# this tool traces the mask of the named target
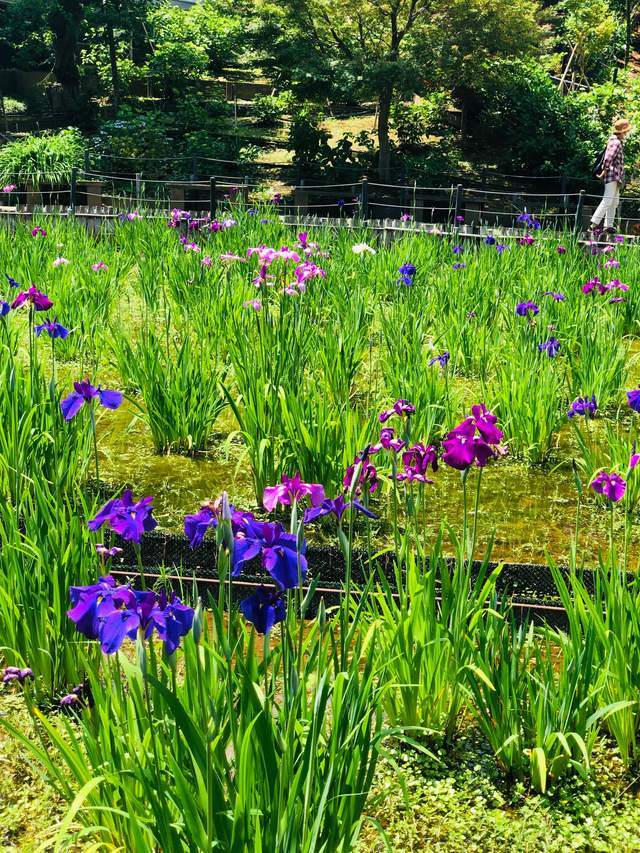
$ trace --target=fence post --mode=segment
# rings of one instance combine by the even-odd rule
[[[216,178],[212,176],[209,180],[209,209],[210,217],[212,220],[215,218],[216,210]]]
[[[369,188],[368,179],[366,176],[361,179],[360,206],[360,215],[363,220],[368,220],[369,216]]]
[[[72,167],[71,171],[70,186],[70,195],[69,206],[71,213],[75,214],[76,210],[77,198],[77,167]]]
[[[464,201],[464,190],[462,184],[458,184],[456,187],[455,201],[454,218],[454,226],[457,224],[458,218],[461,214],[462,209]]]
[[[579,193],[578,200],[576,206],[575,219],[574,230],[577,234],[580,231],[581,225],[583,206],[584,204],[585,190],[581,189]]]

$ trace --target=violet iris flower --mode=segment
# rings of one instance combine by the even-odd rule
[[[46,294],[40,291],[34,286],[25,291],[20,292],[13,302],[11,306],[14,310],[28,302],[32,305],[35,311],[46,311],[53,307],[53,303]]]
[[[394,415],[405,416],[409,417],[415,413],[416,409],[416,406],[403,399],[398,399],[393,405],[391,409],[383,411],[379,416],[379,420],[380,424],[385,422]]]
[[[640,388],[638,388],[630,391],[626,392],[628,405],[636,412],[640,413]]]
[[[99,577],[97,584],[85,586],[71,586],[69,590],[71,609],[67,611],[67,616],[76,624],[76,630],[89,639],[98,639],[100,626],[99,617],[102,602],[113,598],[118,605],[130,600],[130,588],[125,585],[117,586],[115,579],[110,575]]]
[[[543,296],[551,296],[553,300],[558,302],[566,300],[566,296],[560,292],[547,291],[543,293]]]
[[[275,625],[286,618],[286,608],[280,592],[273,592],[261,586],[257,591],[240,603],[240,609],[245,619],[253,625],[259,634],[268,634]]]
[[[306,542],[303,538],[298,551],[297,536],[286,532],[279,522],[261,522],[247,517],[234,541],[232,576],[237,577],[242,569],[243,564],[261,555],[263,568],[269,573],[281,589],[290,589],[298,586],[300,579],[304,580],[307,571],[306,550]]]
[[[184,531],[192,548],[200,547],[208,529],[216,527],[222,511],[222,498],[220,497],[213,501],[204,502],[197,513],[186,515],[184,521]],[[255,519],[253,514],[235,509],[234,505],[228,505],[231,516],[232,530],[234,535],[243,528],[244,522]]]
[[[9,275],[5,273],[5,275],[10,286],[14,288],[18,289],[20,288],[20,284],[13,278]]]
[[[515,312],[517,315],[525,317],[530,313],[535,316],[539,313],[539,307],[533,302],[527,299],[527,301],[516,304]]]
[[[80,410],[84,404],[91,405],[94,399],[98,397],[100,405],[111,410],[115,410],[119,408],[123,400],[122,392],[106,389],[102,390],[100,386],[95,387],[87,380],[78,382],[74,382],[74,391],[69,394],[65,399],[61,401],[61,409],[65,420],[70,421]]]
[[[517,217],[517,223],[523,224],[527,227],[534,228],[532,229],[537,230],[541,228],[540,222],[536,219],[529,213],[523,213]]]
[[[441,367],[445,367],[450,359],[450,352],[446,351],[440,355],[433,358],[428,362],[428,366],[433,366],[437,361]]]
[[[104,561],[116,557],[123,553],[123,549],[116,546],[109,548],[107,548],[104,544],[100,543],[95,545],[96,552],[102,559]]]
[[[619,502],[623,497],[626,490],[626,481],[618,474],[614,472],[608,473],[602,470],[594,477],[589,486],[597,493],[604,496],[612,502]]]
[[[56,339],[54,338],[66,339],[69,334],[69,330],[57,322],[57,319],[52,322],[47,320],[47,322],[35,326],[34,329],[36,337],[40,337],[43,332],[46,332],[50,338]]]
[[[464,247],[461,245],[455,245],[452,250],[454,254],[459,255],[457,254],[462,254],[464,251]]]
[[[417,267],[411,263],[404,263],[398,268],[399,277],[396,283],[406,285],[404,286],[409,286],[413,285]]]
[[[553,337],[546,341],[538,344],[538,350],[541,352],[546,352],[548,357],[553,358],[557,356],[559,352],[560,348],[560,344],[559,340]]]
[[[320,506],[307,508],[304,514],[304,524],[308,523],[331,514],[334,515],[339,524],[345,511],[351,506],[358,511],[370,518],[374,519],[378,516],[361,503],[355,500],[351,502],[345,500],[345,496],[341,494],[333,499],[325,499]]]
[[[8,683],[12,681],[17,681],[21,684],[23,684],[27,678],[33,678],[33,672],[31,668],[20,668],[12,666],[4,667],[2,681],[4,683]]]
[[[268,512],[272,512],[278,504],[287,506],[308,496],[312,506],[319,506],[325,498],[324,487],[320,484],[303,483],[299,472],[292,477],[282,475],[280,484],[266,487],[263,493],[263,505]]]
[[[495,237],[491,235],[487,235],[484,240],[485,244],[488,245],[495,245],[496,243],[496,239]]]
[[[88,528],[94,532],[101,528],[105,523],[109,525],[113,531],[125,539],[139,544],[144,533],[149,532],[157,527],[157,522],[153,517],[153,497],[147,496],[134,503],[131,490],[126,490],[120,498],[115,498],[107,502],[99,511],[95,517],[88,522]]]
[[[467,264],[463,263],[455,263],[452,265],[452,269],[455,270],[465,269]]]
[[[4,300],[0,300],[0,317],[4,317],[10,312],[11,308],[10,304]]]
[[[509,246],[504,244],[497,244],[496,247],[498,254],[502,254],[505,251],[509,250]]]
[[[592,395],[591,398],[585,397],[586,398],[580,397],[573,401],[567,414],[570,419],[577,416],[593,417],[598,407],[596,400],[595,395]]]

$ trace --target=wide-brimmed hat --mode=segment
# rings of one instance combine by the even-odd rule
[[[613,125],[613,129],[614,133],[628,133],[632,129],[632,125],[628,120],[623,118],[619,118],[614,121]]]

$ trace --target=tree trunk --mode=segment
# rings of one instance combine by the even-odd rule
[[[380,181],[384,183],[390,180],[391,151],[389,135],[389,125],[393,88],[391,84],[387,83],[381,90],[379,94],[378,107],[378,139],[379,151],[378,174]]]
[[[66,108],[71,112],[81,109],[81,81],[78,64],[79,42],[84,13],[83,0],[57,0],[49,14],[49,21],[53,34],[54,63],[53,70],[56,80],[62,87]]]
[[[119,105],[120,85],[117,61],[117,54],[112,21],[109,18],[106,23],[106,31],[109,53],[112,82],[112,103],[115,111],[117,111]]]
[[[630,53],[632,29],[632,0],[626,0],[625,9],[626,34],[625,49],[625,67],[628,65],[630,57]]]

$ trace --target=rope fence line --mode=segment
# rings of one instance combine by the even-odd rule
[[[270,200],[278,205],[279,213],[332,210],[337,207],[352,209],[362,224],[372,221],[371,210],[388,211],[391,219],[396,211],[410,212],[415,223],[426,222],[458,225],[468,220],[473,226],[504,228],[513,217],[525,213],[545,221],[548,226],[572,227],[576,233],[585,228],[591,202],[599,203],[601,197],[582,190],[577,193],[545,193],[511,192],[465,187],[461,185],[425,188],[370,182],[365,178],[358,182],[330,184],[295,185],[282,194],[274,192]],[[206,180],[185,180],[167,181],[143,178],[141,174],[125,176],[73,168],[68,186],[27,187],[0,194],[0,210],[24,213],[55,206],[62,198],[70,200],[67,209],[60,205],[62,213],[74,213],[82,206],[92,209],[95,215],[109,215],[132,205],[161,210],[176,208],[204,212],[215,218],[220,198],[244,204],[267,200],[267,192],[250,198],[251,191],[265,187],[245,178],[237,179],[212,175]],[[620,199],[618,221],[628,226],[640,221],[640,217],[624,215],[624,209],[640,214],[640,197],[625,196]],[[334,197],[345,188],[352,190],[355,196],[348,200]],[[527,221],[521,223],[523,229],[537,226]],[[24,200],[24,210],[18,210]],[[86,206],[80,203],[86,197]]]

